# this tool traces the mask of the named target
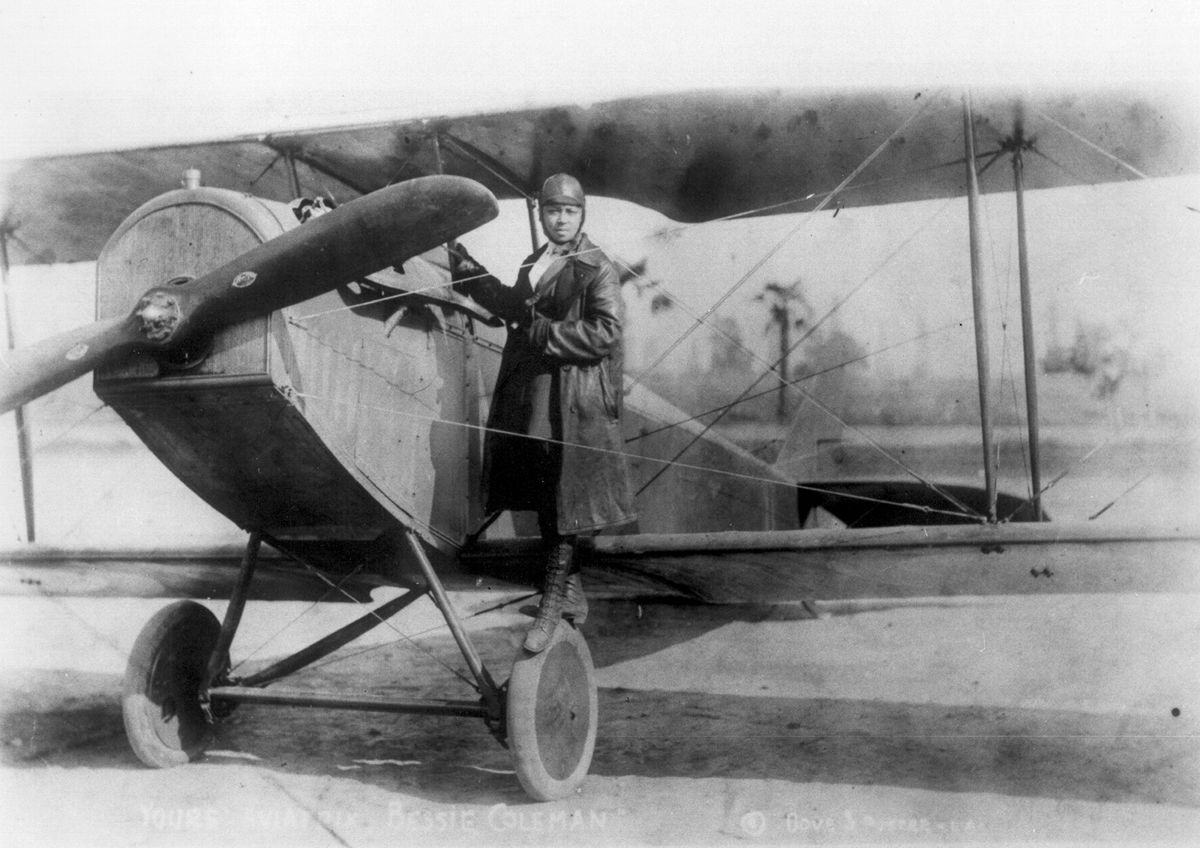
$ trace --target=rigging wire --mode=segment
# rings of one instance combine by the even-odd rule
[[[525,434],[490,429],[482,425],[415,413],[406,410],[342,400],[309,393],[293,391],[289,393],[292,397],[345,406],[353,405],[358,409],[369,409],[421,421],[517,438],[543,442],[595,453],[619,456],[654,463],[666,463],[666,460],[615,450]],[[800,489],[822,494],[835,494],[832,490],[799,484],[781,477],[768,477],[706,466],[683,463],[674,463],[676,468],[755,482]],[[840,496],[853,497],[857,499],[933,513],[975,520],[979,518],[978,514],[966,507],[960,512],[863,496],[854,496],[836,492]],[[866,434],[859,432],[869,442],[874,442]],[[814,403],[821,404],[814,398]]]
[[[1004,521],[1008,521],[1021,509],[1032,504],[1035,498],[1047,492],[1089,460],[1098,452],[1112,443],[1115,439],[1115,434],[1093,447],[1081,458],[1071,466],[1064,470],[1047,483],[1043,485],[1040,491],[1034,493],[1026,500],[1019,504],[1005,517]]]
[[[914,479],[920,482],[962,511],[961,515],[974,519],[979,516],[977,512],[910,466],[900,458],[889,453],[886,448],[859,428],[844,420],[840,415],[814,396],[801,386],[797,385],[795,389],[798,393],[847,429],[858,434],[863,440],[890,462],[897,466]],[[757,362],[767,365],[769,373],[775,373],[769,364],[755,353],[742,346],[740,342],[735,342]],[[655,462],[667,462],[668,467],[673,464],[678,467],[690,467],[685,464],[678,462],[678,455],[673,460],[669,461],[654,459]],[[445,422],[449,423],[457,423],[462,426],[475,427],[479,425],[471,425],[460,422]],[[298,325],[301,330],[311,333],[312,331],[303,325]],[[331,347],[336,352],[347,355],[343,352]],[[591,450],[602,450],[598,448],[587,448]],[[961,513],[946,513],[957,515]],[[295,396],[302,396],[298,392]],[[787,485],[795,485],[793,482]]]
[[[902,460],[892,455],[876,442],[865,435],[861,429],[847,422],[805,390],[798,385],[802,380],[784,381],[783,387],[794,387],[808,400],[848,429],[866,438],[869,444],[928,488],[941,496],[964,512],[975,513],[970,507],[944,490],[932,481],[924,477]],[[772,370],[761,375],[732,403],[725,406],[713,421],[709,422],[683,447],[635,493],[640,496],[644,492],[679,460],[681,456],[697,442],[735,406],[749,399],[747,396],[755,386],[770,374],[778,373]],[[915,341],[931,334],[927,333],[909,341]],[[765,393],[776,392],[779,388],[771,388]],[[962,326],[960,322],[952,322],[947,327],[955,325]],[[849,364],[844,362],[839,368]],[[781,363],[786,356],[780,359]]]
[[[797,224],[714,303],[703,315],[703,319],[709,318],[795,236],[808,222],[810,216],[821,211],[872,162],[889,146],[894,139],[929,108],[936,98],[929,98],[898,127],[870,154],[828,195],[813,209],[806,213]],[[637,385],[656,368],[706,320],[699,319],[673,342],[657,359],[633,378],[633,385]]]
[[[420,650],[448,671],[468,684],[472,689],[479,691],[478,684],[459,670],[447,663],[427,648],[423,647],[407,634],[403,632],[393,625],[390,619],[382,618],[375,610],[371,610],[370,614],[400,637]],[[356,598],[339,584],[335,584],[326,576],[322,570],[316,568],[302,559],[292,557],[295,561],[313,573],[334,590],[344,595],[355,604],[361,604]]]
[[[812,192],[802,197],[794,198],[694,223],[684,223],[658,230],[653,235],[657,237],[663,237],[711,224],[733,221],[757,216],[810,201],[822,199],[838,193],[836,188],[821,192]],[[883,177],[850,185],[839,191],[842,196],[882,186],[908,181],[917,176],[963,165],[966,157],[961,157],[955,160],[905,171],[889,177]],[[994,157],[995,151],[977,153],[977,158]],[[808,211],[817,210],[798,210],[795,214],[804,214]],[[992,163],[984,165],[984,171]]]
[[[1080,467],[1087,462],[1097,453],[1110,446],[1116,439],[1116,433],[1094,446],[1082,457],[1043,486],[1035,496],[1043,494],[1076,471]],[[1181,449],[1190,448],[1197,442],[1198,437],[1193,437],[1170,445],[1170,447]],[[1032,504],[1034,496],[1020,503],[1004,520],[1009,520],[1024,506]],[[1123,497],[1129,490],[1116,498]]]
[[[244,656],[235,664],[231,665],[230,672],[234,671],[253,658],[303,618],[310,614],[320,604],[326,601],[334,592],[333,588],[326,587],[322,595],[271,635],[257,647]],[[337,587],[341,588],[346,582],[358,574],[365,566],[364,562],[351,571],[344,575],[338,580]]]
[[[1058,127],[1086,146],[1104,156],[1127,170],[1142,179],[1150,179],[1150,176],[1112,153],[1106,150],[1041,110],[1035,109],[1036,113],[1045,120]]]
[[[766,377],[773,375],[785,386],[791,386],[802,398],[807,400],[844,427],[860,435],[866,442],[886,459],[901,468],[908,474],[966,513],[977,514],[975,511],[922,475],[900,458],[891,454],[880,444],[818,399],[803,387],[795,383],[789,383],[775,371],[775,367],[718,326],[708,323],[706,318],[696,319],[735,345],[739,349],[748,354],[752,360],[766,367],[766,372],[751,385],[750,390]],[[703,431],[671,461],[674,462],[704,434]],[[713,426],[715,420],[705,427],[704,432]],[[663,469],[653,478],[657,479],[666,470]],[[653,480],[652,480],[639,490],[639,495]],[[688,308],[680,301],[674,300],[686,309]],[[849,296],[836,306],[842,305]],[[865,279],[857,288],[865,284]]]
[[[1010,331],[1013,297],[1011,252],[1007,252],[1009,262],[1005,272],[1001,275],[999,254],[997,247],[995,234],[990,217],[984,214],[982,223],[986,235],[990,256],[994,280],[1003,279],[1003,292],[997,287],[993,293],[999,313],[1001,329],[1000,382],[997,393],[999,402],[1003,402],[1006,381],[1014,399],[1014,411],[1019,420],[1019,411],[1016,407],[1016,382],[1012,360],[1012,347],[1010,343]],[[995,469],[998,478],[1001,470],[1000,460],[1004,439],[1002,435],[995,439]],[[1024,457],[1024,431],[1019,424],[1018,435],[1019,450]],[[988,164],[996,162],[1004,151],[1000,149]]]
[[[1052,157],[1042,151],[1038,147],[1034,146],[1030,148],[1033,153],[1044,159],[1062,171],[1077,183],[1094,187],[1096,184],[1083,178]]]
[[[970,508],[926,478],[898,457],[890,455],[886,449],[876,441],[843,420],[841,416],[813,397],[802,386],[794,386],[795,390],[808,399],[843,426],[856,431],[877,451],[889,461],[901,468],[908,474],[942,496],[958,508],[969,514],[974,512]],[[847,302],[884,268],[922,232],[936,220],[953,202],[953,198],[949,198],[902,242],[868,275],[820,318],[801,340],[808,337],[833,314]],[[710,323],[708,319],[714,310],[710,310],[705,316],[697,316],[694,310],[680,298],[663,288],[663,293],[698,322],[694,327],[703,324],[749,355],[752,359],[765,367],[765,373],[751,384],[750,390],[766,377],[774,374],[784,386],[789,386],[788,382],[777,373],[774,365],[768,362],[720,327]],[[335,312],[404,297],[431,288],[442,288],[448,284],[443,283],[436,286],[387,296],[362,303],[339,307],[310,315],[287,319],[291,323],[305,330],[301,322]],[[645,279],[644,275],[639,273],[625,263],[618,261],[631,274],[640,279]],[[684,448],[675,459],[677,460],[688,448]],[[655,479],[664,472],[665,468],[655,475]],[[487,275],[476,275],[475,278]],[[915,114],[909,121],[915,119]]]
[[[461,157],[484,168],[524,199],[528,201],[537,199],[533,193],[514,182],[520,178],[517,174],[506,175],[502,163],[494,162],[490,156],[469,143],[448,132],[439,131],[435,135],[435,146],[443,141]]]
[[[1089,521],[1094,520],[1102,515],[1115,505],[1118,501],[1131,492],[1156,473],[1153,471],[1149,471],[1118,495],[1111,501],[1099,510],[1088,517]]]
[[[953,320],[937,328],[825,368],[804,374],[800,377],[787,381],[782,385],[789,387],[841,369],[884,353],[915,342],[963,325],[961,321]],[[644,431],[625,440],[626,445],[634,442],[683,425],[707,416],[759,398],[778,391],[778,387],[773,387],[750,395],[741,396],[736,400],[677,421]]]
[[[375,305],[381,303],[443,290],[457,284],[482,279],[493,276],[490,272],[485,271],[479,274],[462,277],[457,280],[442,282],[422,287],[397,291],[395,294],[386,295],[357,303],[340,306],[302,316],[298,316],[288,319],[290,323],[304,322],[329,315]],[[564,259],[582,255],[592,252],[594,248],[587,250],[564,254]],[[527,262],[518,266],[518,271],[527,268],[532,268],[535,263]],[[441,266],[433,265],[440,270]]]
[[[1084,145],[1123,167],[1141,179],[1152,179],[1149,175],[1133,166],[1114,154],[1106,150],[1041,110],[1035,110],[1036,114],[1053,125],[1059,128]],[[1098,451],[1110,444],[1113,439],[1109,438],[1092,448],[1083,458],[1041,487],[1040,491],[1031,493],[1029,497],[1018,505],[1004,520],[1009,520],[1021,509],[1031,504],[1042,494],[1050,489],[1085,462]],[[1061,170],[1077,182],[1096,185],[1083,179],[1054,158],[1045,153],[1037,146],[1033,145],[1029,148],[1036,154]],[[1106,511],[1122,497],[1146,479],[1144,477],[1088,519],[1094,519]],[[1026,466],[1028,470],[1028,460]]]
[[[129,489],[128,482],[141,471],[132,463],[125,463],[115,476],[106,478],[108,487],[94,499],[93,504],[103,504],[109,502],[116,491]],[[71,539],[85,522],[96,514],[92,509],[79,509],[78,518],[62,535],[67,540]]]
[[[822,315],[802,336],[798,344],[808,338],[835,313],[839,310],[898,256],[919,235],[948,209],[953,199],[946,201],[916,229],[898,245],[866,276]],[[695,314],[695,310],[665,287],[660,285],[659,290],[673,302],[698,321],[704,321],[707,328],[752,357],[758,358],[741,340],[736,338],[718,325],[709,323]],[[617,260],[631,276],[649,283],[653,282],[623,261]],[[773,372],[776,366],[761,360],[760,364],[767,364],[767,373]],[[786,378],[782,378],[779,382],[786,382]]]
[[[1078,133],[1072,130],[1051,117],[1042,112],[1037,113],[1043,118],[1058,126],[1075,138],[1089,147],[1101,153],[1124,167],[1131,172],[1142,178],[1147,178],[1147,175],[1131,165],[1125,162],[1118,157],[1104,150],[1097,145],[1082,136]],[[877,149],[868,159],[867,161],[860,165],[856,172],[844,181],[842,185],[835,189],[827,195],[824,203],[827,204],[829,200],[841,192],[855,189],[856,187],[846,185],[849,181],[869,163],[879,152]],[[910,117],[900,129],[916,118],[920,113],[920,109],[917,114]],[[416,292],[407,292],[392,296],[388,297],[402,297]],[[985,169],[996,160],[994,156],[993,156],[992,160],[987,163],[984,167]],[[1040,152],[1035,150],[1040,155],[1052,162],[1054,161]],[[730,218],[737,217],[741,215],[751,214],[749,213],[738,213],[738,215],[731,216],[727,216]],[[442,284],[435,287],[429,287],[430,289],[437,288],[444,288],[446,284]],[[306,320],[302,318],[303,319],[288,319],[293,323],[298,320]],[[926,101],[926,106],[934,99],[930,98],[931,99]],[[881,145],[880,150],[889,142],[885,141],[883,145]],[[1044,491],[1049,488],[1052,483],[1043,488]],[[102,407],[98,407],[93,413],[99,411]],[[819,207],[812,211],[818,211],[823,207]],[[639,375],[639,379],[646,374]],[[764,207],[765,210],[773,207]],[[520,192],[527,195],[528,196],[524,191]],[[715,219],[719,221],[724,219]],[[1062,477],[1060,476],[1055,482]],[[921,109],[925,109],[924,105]],[[813,195],[809,195],[810,199]],[[354,307],[346,307],[350,309]],[[313,316],[305,316],[308,317],[315,317]],[[497,174],[498,177],[502,175]],[[781,205],[779,203],[775,206]],[[1059,167],[1063,167],[1060,164]],[[378,302],[377,300],[372,302]]]
[[[950,206],[951,199],[944,202],[942,206],[919,227],[854,288],[821,317],[801,340],[810,336],[813,332],[862,288],[915,238]],[[663,288],[663,293],[688,313],[762,364],[766,365],[766,373],[752,384],[751,388],[767,376],[774,374],[778,378],[775,366],[763,360],[740,341],[718,326],[707,323],[703,317],[697,317],[694,311],[684,301]],[[442,284],[373,299],[362,303],[339,307],[305,316],[287,318],[288,322],[304,330],[303,322],[332,313],[397,299],[425,291],[444,288],[447,284]],[[936,485],[924,478],[898,458],[891,455],[875,441],[867,439],[872,446],[915,478],[936,490]],[[851,427],[841,417],[823,405],[817,404],[844,426]],[[632,275],[640,279],[646,278],[625,263],[618,261]],[[943,492],[942,494],[962,509],[970,511],[968,507],[957,502]],[[474,279],[489,275],[481,274],[466,279]],[[781,379],[781,383],[785,386],[794,385]],[[797,390],[805,397],[805,391],[797,386]]]
[[[34,446],[30,453],[30,459],[42,453],[67,436],[108,406],[107,402],[102,402],[87,413],[50,439]],[[79,519],[69,528],[63,534],[66,539],[70,539],[91,513],[88,511],[83,513]],[[114,485],[102,494],[94,503],[103,502],[118,488]],[[33,423],[31,419],[27,418],[20,429],[15,432],[28,434]]]
[[[80,418],[75,421],[48,440],[40,442],[34,446],[32,452],[36,454],[49,448],[62,439],[110,405],[106,402],[101,402]],[[31,429],[33,421],[27,419],[17,433],[32,435]],[[80,403],[74,403],[75,406],[85,406]]]
[[[346,651],[340,650],[321,660],[308,666],[306,670],[312,671],[355,658],[364,654],[401,644],[403,640],[397,639],[370,645],[362,646],[352,651]],[[465,622],[478,617],[504,609],[506,607],[526,602],[538,597],[539,593],[527,593],[500,603],[481,609],[464,616],[460,616]],[[411,638],[416,639],[447,627],[443,622],[412,633]]]
[[[1015,374],[1013,347],[1010,343],[1010,332],[1013,298],[1013,279],[1012,252],[1007,251],[1008,264],[1004,275],[1004,288],[1002,297],[997,294],[1002,326],[1001,379],[999,394],[1003,397],[1006,378],[1011,397],[1013,414],[1017,421],[1017,441],[1025,478],[1029,483],[1026,487],[1026,491],[1032,491],[1032,485],[1029,456],[1029,440],[1021,412],[1022,406],[1017,393],[1018,381]],[[992,256],[993,274],[1000,279],[999,259],[994,232],[989,220],[985,217],[989,246]],[[996,440],[996,466],[998,475],[1000,470],[1000,450],[1003,438]],[[989,165],[1006,151],[1002,148]]]
[[[909,244],[949,208],[952,200],[947,200],[856,285],[821,316],[802,336],[799,341],[788,351],[789,355],[802,342],[813,335],[816,331],[898,256]],[[740,350],[757,360],[758,356],[741,341],[716,324],[707,323],[707,327]],[[785,375],[781,377],[775,371],[777,364],[772,364],[759,360],[761,364],[767,364],[766,372],[756,380],[755,384],[764,377],[774,374],[784,386],[790,385]],[[680,306],[692,317],[696,317],[693,310],[685,303],[664,287],[660,286],[662,293]],[[636,278],[652,282],[624,262],[620,262]]]

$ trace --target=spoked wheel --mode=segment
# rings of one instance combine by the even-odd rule
[[[529,795],[538,800],[553,800],[567,796],[581,784],[588,771],[593,754],[598,722],[598,698],[590,652],[583,637],[574,626],[564,621],[557,628],[550,645],[539,654],[522,653],[514,665],[507,692],[507,734],[514,757],[516,771],[521,784]]]
[[[179,601],[160,610],[143,628],[134,645],[125,673],[122,704],[126,734],[135,753],[145,765],[162,768],[183,764],[200,757],[212,739],[212,726],[201,705],[200,691],[209,657],[216,643],[221,624],[206,607],[192,601]]]

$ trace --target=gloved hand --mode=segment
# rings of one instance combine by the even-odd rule
[[[527,332],[529,341],[536,348],[542,348],[545,346],[552,323],[551,319],[541,316],[536,316],[528,326]]]
[[[487,269],[475,260],[461,243],[455,243],[448,248],[451,276],[457,290],[461,291],[459,283],[469,283],[487,274]]]

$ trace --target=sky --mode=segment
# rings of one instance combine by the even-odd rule
[[[1107,0],[1011,0],[1002,4],[848,0],[842,2],[691,0],[532,3],[497,0],[488,3],[276,0],[178,0],[0,3],[0,116],[0,158],[215,138],[279,130],[604,98],[630,93],[716,87],[918,84],[1089,85],[1126,81],[1200,80],[1200,7],[1181,0],[1118,3]]]

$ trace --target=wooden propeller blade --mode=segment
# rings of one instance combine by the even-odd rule
[[[129,316],[102,321],[64,333],[26,349],[13,352],[0,361],[0,415],[135,349],[166,351],[232,324],[295,304],[436,247],[491,220],[499,212],[493,195],[478,183],[461,177],[431,176],[403,182],[355,199],[247,252],[221,267],[185,284],[147,290]]]
[[[98,322],[62,333],[31,346],[0,355],[0,415],[23,405],[87,373],[104,362],[133,350],[141,340],[138,321],[133,315]]]

